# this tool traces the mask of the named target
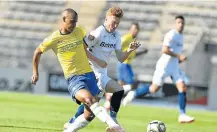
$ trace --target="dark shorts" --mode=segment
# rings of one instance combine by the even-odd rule
[[[80,104],[81,102],[78,101],[75,97],[76,93],[80,90],[82,89],[86,89],[93,95],[91,96],[95,96],[100,93],[100,91],[97,85],[97,81],[94,73],[92,72],[90,72],[85,74],[79,75],[75,75],[69,78],[68,79],[68,90],[73,100],[77,102],[76,103]]]

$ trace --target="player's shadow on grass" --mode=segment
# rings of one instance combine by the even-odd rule
[[[62,129],[58,129],[44,128],[30,127],[14,126],[12,125],[0,125],[0,129],[2,127],[10,128],[14,128],[27,129],[41,130],[57,131],[62,131]]]

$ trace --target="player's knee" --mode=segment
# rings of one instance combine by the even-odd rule
[[[177,87],[179,92],[187,92],[187,88],[184,82],[179,82],[178,84],[177,82]]]
[[[187,92],[187,87],[185,86],[181,87],[177,90],[180,92]]]
[[[125,85],[124,81],[120,80],[122,81],[119,81],[119,83],[121,86]]]
[[[155,93],[160,89],[160,87],[156,85],[151,85],[150,88],[150,93],[154,94]]]
[[[84,98],[84,102],[87,106],[91,107],[90,106],[96,102],[98,101],[93,97],[86,97]]]

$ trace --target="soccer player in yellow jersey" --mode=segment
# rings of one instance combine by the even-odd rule
[[[117,77],[119,82],[123,87],[125,91],[126,92],[127,92],[131,89],[134,82],[134,75],[131,64],[132,62],[132,61],[136,55],[136,51],[132,51],[130,55],[123,63],[119,63],[118,66],[117,73]],[[136,38],[139,31],[139,24],[137,23],[133,23],[131,26],[129,33],[125,34],[121,39],[122,46],[122,50],[125,51],[128,49],[130,43]]]
[[[108,114],[104,107],[99,106],[96,97],[100,91],[97,85],[96,79],[94,74],[88,62],[88,58],[87,58],[85,49],[84,48],[84,43],[83,39],[85,35],[84,30],[80,27],[76,27],[77,19],[78,21],[78,16],[76,12],[72,9],[68,8],[69,9],[64,10],[62,14],[62,18],[61,22],[60,29],[54,32],[48,37],[44,39],[44,40],[35,51],[33,59],[33,74],[31,80],[32,84],[36,84],[39,78],[38,67],[41,55],[48,50],[53,50],[57,57],[60,63],[64,73],[65,78],[66,78],[69,84],[68,89],[71,96],[74,101],[79,104],[83,103],[85,106],[84,114],[80,115],[76,120],[83,122],[80,123],[81,127],[80,128],[85,126],[93,119],[94,115],[98,118],[103,122],[107,123],[110,128],[110,132],[123,132],[122,128],[116,123],[112,119]],[[69,130],[65,130],[65,132],[72,132]]]

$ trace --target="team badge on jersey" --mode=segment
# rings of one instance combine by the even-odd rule
[[[96,38],[92,35],[88,35],[88,40],[90,41],[92,41]]]

